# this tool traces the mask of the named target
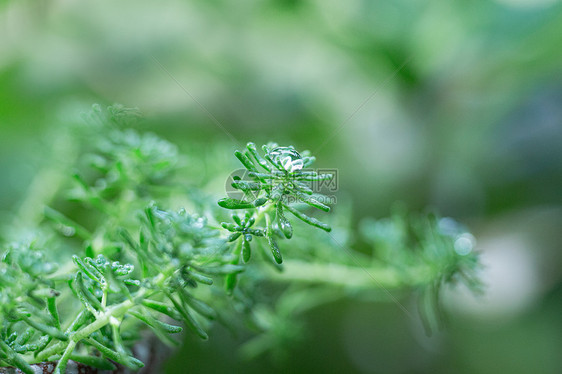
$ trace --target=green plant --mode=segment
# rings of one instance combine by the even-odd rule
[[[257,334],[242,347],[242,353],[251,356],[269,351],[281,352],[285,342],[299,338],[302,327],[296,323],[295,316],[336,298],[395,292],[400,297],[405,291],[419,289],[428,294],[424,316],[434,316],[441,285],[460,279],[476,287],[477,256],[465,246],[459,250],[459,240],[470,238],[458,225],[445,231],[436,217],[410,217],[403,212],[386,221],[370,221],[363,224],[362,233],[375,250],[370,255],[352,252],[329,234],[318,235],[317,228],[329,233],[332,228],[303,211],[302,207],[312,207],[327,212],[331,210],[305,182],[329,179],[329,175],[306,169],[315,161],[311,153],[272,144],[264,145],[262,158],[253,143],[234,154],[246,169],[248,178],[234,178],[232,185],[242,198],[226,197],[217,202],[220,207],[243,212],[231,216],[232,221],[216,224],[224,214],[216,210],[211,199],[204,198],[204,187],[193,185],[187,172],[189,164],[173,145],[152,134],[141,134],[133,128],[139,115],[137,110],[114,106],[105,111],[95,105],[84,126],[74,129],[70,136],[77,145],[59,157],[68,163],[37,175],[59,184],[55,193],[29,197],[42,213],[26,213],[40,218],[29,223],[33,238],[14,242],[1,251],[0,274],[0,365],[12,365],[27,373],[34,373],[31,363],[57,361],[55,373],[64,373],[69,359],[109,371],[119,364],[133,370],[139,370],[144,364],[132,355],[132,347],[143,339],[139,331],[146,327],[165,343],[172,346],[180,344],[173,336],[182,331],[181,323],[203,339],[207,339],[207,328],[213,319],[232,328],[244,320]],[[286,211],[314,228],[301,237],[286,216]],[[277,287],[275,299],[265,293],[258,285],[269,282]],[[180,206],[207,207],[199,212],[189,212]],[[71,179],[63,177],[70,167],[78,170]],[[280,247],[288,254],[283,262]],[[291,240],[291,246],[278,242]],[[254,259],[255,251],[264,255]]]
[[[233,233],[228,238],[228,242],[235,242],[233,253],[235,264],[249,261],[251,254],[251,248],[250,243],[253,237],[265,237],[270,248],[275,262],[280,265],[283,261],[281,252],[276,238],[292,239],[293,229],[291,222],[285,217],[284,211],[288,211],[301,220],[310,225],[331,232],[330,226],[301,212],[293,206],[293,202],[301,202],[329,213],[330,208],[318,199],[311,188],[303,182],[330,179],[332,175],[303,170],[314,162],[315,158],[311,156],[309,150],[300,154],[292,147],[280,147],[275,143],[271,143],[262,147],[265,154],[263,159],[259,154],[254,143],[248,143],[247,148],[244,152],[236,151],[235,155],[248,171],[249,181],[244,181],[239,177],[235,177],[232,187],[243,192],[243,199],[225,198],[218,201],[219,206],[228,209],[247,209],[242,219],[238,214],[231,215],[234,223],[221,223],[222,227]],[[228,292],[232,291],[236,284],[237,274],[230,274],[226,280],[226,287]],[[261,223],[266,226],[255,227]],[[264,171],[259,173],[258,166]]]

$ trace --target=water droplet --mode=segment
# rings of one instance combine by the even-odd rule
[[[62,234],[67,237],[71,237],[75,235],[75,228],[70,226],[62,225],[61,223],[60,227],[59,227]]]
[[[272,160],[281,166],[287,171],[292,172],[303,169],[304,163],[302,157],[293,147],[278,147],[274,149],[268,153]]]
[[[460,235],[459,235],[455,241],[454,244],[454,248],[457,253],[458,254],[464,256],[464,255],[468,255],[473,249],[476,243],[476,241],[473,235],[469,233],[464,233]]]
[[[449,217],[442,217],[438,222],[438,228],[440,232],[441,233],[445,235],[452,236],[454,237],[457,234],[461,231],[459,223],[453,219]]]

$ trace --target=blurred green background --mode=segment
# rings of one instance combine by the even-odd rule
[[[417,211],[430,207],[467,224],[477,238],[485,267],[482,277],[488,286],[485,295],[477,299],[461,289],[447,294],[444,301],[450,316],[449,330],[429,338],[393,304],[339,302],[311,313],[302,322],[309,326],[308,333],[290,352],[289,360],[244,362],[235,355],[239,340],[217,326],[206,343],[186,335],[186,346],[172,356],[167,366],[168,373],[255,372],[444,373],[562,373],[562,2],[554,0],[441,1],[295,0],[259,1],[130,1],[22,0],[0,2],[0,224],[9,224],[32,179],[45,164],[51,148],[58,146],[56,128],[72,123],[95,102],[139,107],[146,116],[143,127],[175,142],[190,155],[229,155],[238,145],[221,129],[222,125],[239,143],[276,141],[310,149],[321,162],[318,166],[338,168],[341,200],[351,202],[353,223],[365,217],[386,217],[396,200]],[[222,194],[222,177],[203,165],[197,178],[216,179],[216,194]]]

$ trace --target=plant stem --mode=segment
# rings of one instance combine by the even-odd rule
[[[78,342],[89,337],[91,334],[100,329],[109,323],[111,318],[122,318],[127,312],[129,310],[136,305],[138,300],[144,297],[146,291],[143,289],[136,294],[133,300],[126,300],[110,308],[105,312],[98,315],[95,321],[81,329],[71,334],[68,342],[61,342],[42,352],[37,358],[40,361],[45,360],[54,355],[59,353],[63,350],[67,350],[70,345],[73,349]]]
[[[402,272],[396,269],[380,267],[358,267],[335,264],[310,263],[297,260],[286,260],[284,272],[280,273],[268,268],[263,268],[267,273],[267,277],[274,281],[291,283],[296,282],[321,284],[346,288],[359,289],[373,289],[373,285],[379,288],[398,288],[404,286],[414,286],[422,284],[426,284],[433,278],[431,270],[429,267],[421,265],[414,269],[407,272]]]
[[[77,343],[73,340],[71,340],[68,344],[66,348],[55,369],[54,374],[62,374],[66,373],[66,366],[70,357],[72,354]]]

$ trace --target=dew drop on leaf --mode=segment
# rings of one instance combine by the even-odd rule
[[[287,171],[292,172],[303,169],[304,163],[302,157],[293,147],[278,147],[273,149],[269,154],[272,160],[281,166]]]

